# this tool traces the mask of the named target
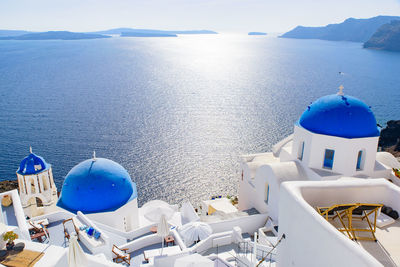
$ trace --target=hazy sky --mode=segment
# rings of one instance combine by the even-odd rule
[[[119,27],[149,28],[166,29],[207,29],[221,31],[233,31],[242,32],[251,31],[284,32],[298,25],[313,26],[323,25],[340,22],[349,17],[366,18],[378,15],[400,15],[400,0],[268,0],[130,0],[0,0],[0,29],[22,29],[42,31],[51,30],[90,31]]]

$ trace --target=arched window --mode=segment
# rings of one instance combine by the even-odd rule
[[[36,197],[36,201],[37,207],[43,207],[43,203],[41,199]]]
[[[357,157],[357,161],[356,170],[362,170],[363,168],[363,158],[365,153],[362,151],[364,150],[360,150],[358,153]]]
[[[304,148],[305,142],[303,142],[305,141],[301,142],[299,147],[298,154],[298,158],[301,162],[302,161],[304,152]]]
[[[47,180],[48,182],[46,175],[43,175],[42,178],[43,190],[45,191],[49,189],[49,186]]]

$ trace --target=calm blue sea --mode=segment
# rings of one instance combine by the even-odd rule
[[[238,157],[242,154],[268,151],[274,143],[291,133],[293,125],[310,102],[323,95],[335,93],[340,84],[345,85],[345,93],[361,98],[372,108],[379,123],[383,124],[390,119],[400,119],[400,53],[387,52],[362,49],[360,43],[268,38],[263,36],[213,35],[209,36],[181,36],[177,38],[119,38],[72,41],[0,41],[0,178],[14,178],[20,160],[28,154],[30,145],[53,166],[53,171],[59,190],[65,176],[74,165],[92,156],[93,149],[99,157],[106,157],[122,164],[137,184],[140,204],[155,198],[175,202],[187,199],[196,202],[215,194],[236,194],[239,175]]]

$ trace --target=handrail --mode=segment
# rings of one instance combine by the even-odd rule
[[[267,255],[262,258],[256,266],[257,267],[264,261],[280,243],[284,238],[285,240],[285,235],[284,233],[275,245],[273,245],[273,247]]]

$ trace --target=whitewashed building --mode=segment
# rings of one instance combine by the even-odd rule
[[[392,167],[398,167],[398,161],[390,154],[386,152],[377,152],[380,131],[377,127],[377,122],[371,109],[362,101],[354,97],[343,94],[343,86],[337,94],[322,97],[309,105],[294,126],[294,133],[275,145],[272,152],[248,155],[242,157],[241,167],[242,171],[239,186],[239,208],[243,210],[254,208],[261,212],[268,212],[274,221],[278,222],[278,208],[280,185],[286,181],[310,181],[337,180],[344,176],[363,179],[372,178],[387,178],[399,185],[399,181],[392,173]]]

